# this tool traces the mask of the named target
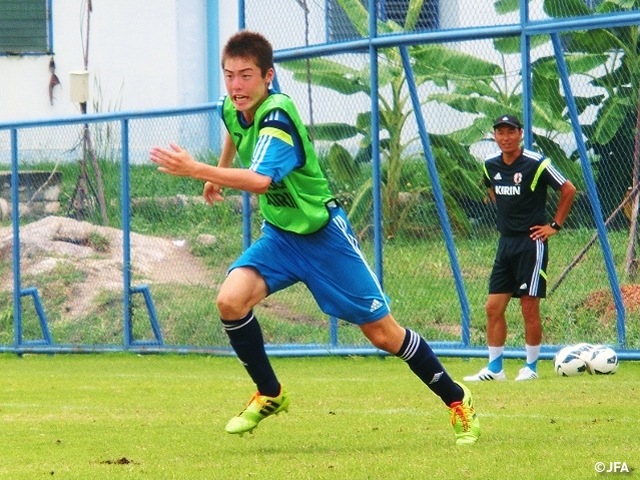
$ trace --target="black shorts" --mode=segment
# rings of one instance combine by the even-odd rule
[[[545,298],[547,279],[546,271],[548,262],[548,248],[547,241],[532,240],[527,233],[519,236],[501,236],[499,242],[489,282],[489,294],[504,293],[510,293],[515,297],[526,295],[534,297]]]

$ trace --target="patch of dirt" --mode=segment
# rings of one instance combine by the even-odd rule
[[[286,304],[274,301],[268,297],[260,303],[260,307],[277,315],[281,318],[290,321],[295,321],[313,326],[326,328],[327,324],[326,318],[324,316],[320,318],[313,317],[302,313],[293,312]]]
[[[608,325],[608,323],[616,318],[616,312],[612,293],[608,290],[600,290],[592,293],[584,302],[582,306],[588,310],[592,311],[602,319],[603,324]],[[628,313],[636,312],[640,311],[640,284],[629,284],[621,287],[621,292],[624,305]]]
[[[74,284],[75,291],[65,306],[68,315],[75,317],[88,313],[95,297],[102,290],[123,291],[123,235],[120,229],[95,225],[64,217],[49,216],[20,228],[21,262],[21,275],[40,275],[49,273],[60,264],[69,263],[85,274],[85,282]],[[216,286],[213,277],[200,258],[191,254],[187,245],[181,241],[130,233],[130,253],[132,285],[149,284],[171,284]],[[11,262],[13,239],[12,227],[0,228],[0,257]],[[0,288],[9,292],[13,287],[12,269],[0,280]]]

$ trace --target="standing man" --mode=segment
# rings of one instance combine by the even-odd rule
[[[170,149],[155,147],[150,151],[150,159],[159,166],[157,170],[178,176],[188,176],[205,182],[203,196],[210,203],[223,200],[220,188],[225,187],[247,191],[258,195],[260,210],[264,220],[261,237],[232,264],[217,296],[217,305],[223,327],[236,354],[258,389],[244,410],[227,423],[226,432],[233,434],[249,433],[266,417],[288,410],[290,399],[273,370],[265,350],[262,331],[252,308],[269,295],[299,282],[307,286],[323,312],[357,325],[374,346],[404,360],[410,368],[450,409],[456,445],[474,444],[481,433],[470,391],[450,377],[424,339],[417,333],[401,327],[390,313],[388,301],[376,277],[366,262],[345,214],[331,193],[304,125],[289,96],[272,91],[269,86],[275,76],[271,44],[259,33],[243,31],[231,37],[223,49],[222,66],[228,95],[221,100],[220,111],[227,130],[218,167],[198,162],[176,144],[170,144]],[[230,168],[236,152],[245,168]]]
[[[502,115],[494,121],[494,138],[501,151],[487,158],[484,163],[484,182],[497,208],[497,227],[500,237],[489,283],[489,294],[485,306],[487,318],[487,339],[490,363],[477,374],[465,377],[465,381],[506,380],[503,368],[503,355],[507,334],[505,312],[511,297],[519,297],[525,332],[526,365],[519,371],[516,381],[537,379],[537,361],[539,357],[542,334],[540,310],[540,299],[546,296],[548,253],[547,239],[558,232],[570,211],[576,189],[543,155],[520,147],[523,134],[522,125],[519,119],[512,115]],[[557,211],[549,224],[546,218],[547,190],[548,186],[560,192]]]

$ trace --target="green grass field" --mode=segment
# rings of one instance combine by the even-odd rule
[[[251,383],[236,358],[189,355],[138,355],[123,353],[91,355],[1,355],[2,387],[0,395],[1,443],[0,478],[15,479],[396,479],[570,479],[636,477],[640,468],[640,454],[636,435],[640,425],[640,362],[622,362],[616,375],[562,378],[554,375],[551,361],[541,361],[539,381],[472,384],[483,429],[481,441],[473,447],[455,447],[447,409],[414,377],[404,363],[392,357],[275,358],[273,362],[279,376],[292,395],[291,412],[264,420],[252,435],[232,436],[223,432],[227,420],[240,411],[253,392]],[[446,358],[442,361],[452,375],[458,379],[481,368],[487,360]],[[621,462],[631,473],[595,473],[596,462]],[[519,361],[507,360],[506,372],[512,380],[521,366]]]

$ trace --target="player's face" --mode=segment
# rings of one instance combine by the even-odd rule
[[[251,122],[257,109],[268,96],[268,88],[274,74],[273,69],[269,69],[263,78],[260,69],[252,58],[230,57],[224,62],[224,73],[226,90],[236,109],[242,113],[246,121]]]
[[[519,154],[520,144],[522,137],[523,131],[514,127],[506,125],[500,125],[494,131],[495,140],[503,154],[510,156],[510,155]]]

